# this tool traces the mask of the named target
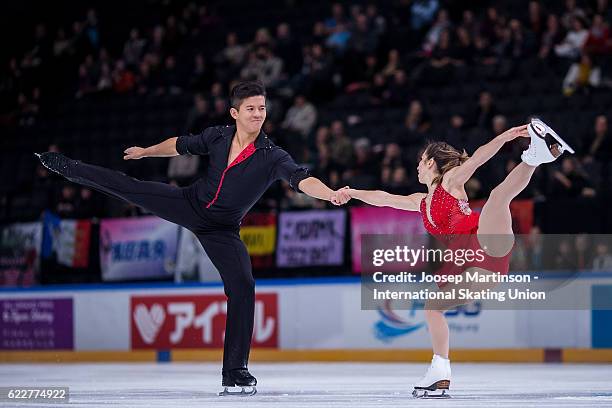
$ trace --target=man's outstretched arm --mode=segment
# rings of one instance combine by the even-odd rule
[[[179,155],[176,148],[177,137],[172,137],[158,144],[144,148],[135,146],[128,148],[124,151],[124,160],[137,159],[148,157],[171,157]]]
[[[309,177],[299,181],[298,186],[299,190],[312,197],[323,200],[330,201],[336,205],[340,205],[344,204],[350,200],[350,196],[341,190],[333,191],[317,178],[313,177]]]

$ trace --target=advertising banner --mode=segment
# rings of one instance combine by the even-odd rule
[[[171,276],[174,274],[176,258],[179,227],[176,225],[156,217],[142,217],[138,218],[105,219],[100,222],[100,257],[102,276],[103,280],[109,281],[139,279],[147,279]]]
[[[274,261],[273,256],[275,248],[276,236],[276,214],[272,213],[250,213],[245,216],[241,223],[240,236],[246,246],[254,268],[262,268],[271,267]]]
[[[73,325],[73,302],[71,298],[59,298],[55,299],[22,299],[0,300],[0,314],[2,323],[0,333],[0,349],[7,350],[37,350],[60,349],[69,350],[73,349],[74,336]]]
[[[37,277],[40,261],[39,257],[42,239],[42,223],[38,222],[31,223],[18,223],[5,226],[0,232],[0,286],[31,286],[37,282]]]
[[[353,207],[351,210],[351,241],[352,247],[351,252],[353,268],[353,273],[361,273],[361,236],[366,234],[385,235],[401,235],[412,236],[416,239],[424,239],[426,232],[424,228],[420,213],[411,211],[401,210],[385,207]],[[422,242],[414,242],[413,245],[416,249],[421,246]]]
[[[58,263],[69,267],[80,268],[86,268],[89,264],[89,255],[91,232],[91,220],[62,220],[57,216],[46,210],[44,217],[42,253],[42,258],[51,258],[55,256]]]
[[[177,261],[175,273],[175,282],[198,281],[203,282],[218,281],[222,281],[218,271],[212,262],[196,236],[192,232],[185,228],[181,227],[180,237],[178,246],[177,257]]]
[[[136,349],[208,348],[222,348],[225,330],[225,321],[227,308],[225,295],[209,295],[131,296],[130,306],[131,348]],[[274,293],[256,294],[254,328],[252,343],[254,347],[278,347],[279,328],[278,305],[278,295]]]
[[[314,211],[292,212],[282,212],[279,217],[279,236],[277,254],[277,267],[288,267],[323,266],[323,265],[334,266],[343,265],[346,216],[346,212],[342,210],[332,210],[322,211],[316,210]]]

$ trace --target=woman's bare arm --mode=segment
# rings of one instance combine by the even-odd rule
[[[381,207],[389,207],[411,211],[420,211],[420,201],[427,195],[424,193],[414,193],[406,196],[404,195],[397,195],[378,190],[363,190],[347,189],[343,191],[346,191],[350,197],[360,200],[368,204]]]
[[[477,169],[493,157],[501,148],[505,143],[519,137],[528,137],[527,124],[522,126],[514,127],[499,135],[489,142],[478,148],[470,158],[462,164],[450,170],[445,177],[448,181],[450,185],[456,186],[463,185],[469,180]]]
[[[176,148],[177,137],[172,137],[158,144],[144,148],[136,146],[128,148],[124,151],[124,160],[136,159],[140,159],[146,157],[170,157],[179,155]]]

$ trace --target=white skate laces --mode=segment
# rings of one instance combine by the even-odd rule
[[[449,397],[448,391],[450,386],[451,375],[450,360],[437,355],[434,355],[430,366],[423,378],[418,381],[414,387],[413,396],[419,398],[445,398]]]
[[[555,160],[566,150],[573,154],[574,150],[551,128],[538,118],[533,118],[528,126],[528,131],[531,141],[528,149],[523,152],[521,156],[522,161],[531,166],[537,166],[544,163],[549,163]],[[556,142],[549,145],[546,140],[547,135]]]

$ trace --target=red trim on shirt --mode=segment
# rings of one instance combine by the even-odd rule
[[[232,162],[230,165],[225,168],[222,174],[215,196],[211,202],[207,204],[206,208],[210,208],[218,198],[226,173],[230,168],[244,161],[254,153],[256,149],[253,142],[243,149],[243,150]]]

